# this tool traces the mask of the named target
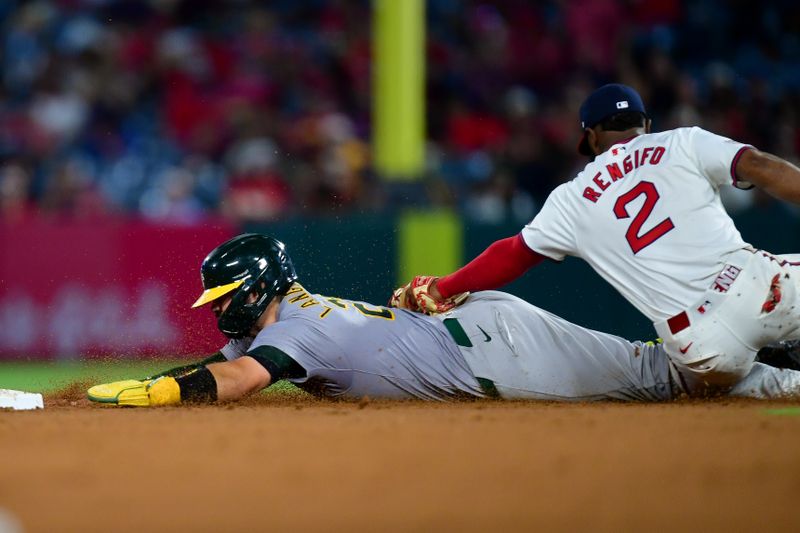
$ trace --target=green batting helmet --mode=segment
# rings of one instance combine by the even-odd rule
[[[297,275],[291,260],[287,254],[283,243],[270,236],[250,233],[237,236],[214,249],[204,260],[201,266],[201,275],[204,291],[192,307],[200,307],[234,291],[229,307],[218,317],[218,327],[228,338],[241,338],[247,336],[258,319],[275,296],[285,294],[296,279]],[[255,301],[248,303],[250,294],[255,295]]]

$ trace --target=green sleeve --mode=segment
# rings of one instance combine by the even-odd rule
[[[223,362],[227,360],[221,352],[218,352],[198,362],[173,368],[145,378],[145,380],[152,380],[164,376],[175,377],[189,372],[205,365],[218,362]]]
[[[266,345],[267,346],[260,346],[252,350],[248,351],[247,355],[253,358],[266,368],[271,377],[271,384],[283,379],[298,379],[306,376],[306,370],[290,356],[281,350],[275,347]]]

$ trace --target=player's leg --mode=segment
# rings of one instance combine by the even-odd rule
[[[610,399],[648,401],[667,400],[673,398],[668,359],[662,347],[630,342],[618,337],[584,328],[540,309],[516,297],[501,292],[487,291],[472,295],[467,303],[446,315],[457,317],[468,337],[470,346],[461,348],[462,354],[476,377],[490,379],[502,397],[581,401]]]
[[[673,332],[675,324],[665,321],[656,324],[656,330],[664,340],[665,348],[682,375],[682,381],[691,395],[698,396],[725,392],[749,375],[758,349],[773,342],[800,337],[800,306],[797,301],[800,277],[773,258],[760,252],[745,252],[737,257],[741,266],[740,272],[728,289],[722,292],[710,290],[698,302],[683,313],[683,325]]]
[[[776,368],[786,368],[800,371],[800,340],[786,340],[768,345],[760,349],[757,355],[756,362],[763,363]]]
[[[776,368],[762,363],[755,363],[750,373],[730,390],[729,396],[746,397],[763,399],[792,398],[800,397],[800,371]]]
[[[233,360],[211,364],[207,367],[216,382],[216,396],[218,401],[225,401],[236,400],[258,391],[268,386],[271,381],[271,376],[264,366],[250,356],[244,356]]]
[[[755,361],[756,352],[743,342],[720,320],[714,320],[709,328],[704,328],[702,324],[695,323],[690,331],[682,332],[674,337],[666,336],[663,346],[679,375],[679,380],[683,389],[692,397],[702,397],[723,394],[749,374]]]

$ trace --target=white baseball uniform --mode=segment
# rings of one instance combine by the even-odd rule
[[[800,271],[766,253],[755,250],[744,241],[721,203],[719,189],[723,186],[750,188],[749,183],[737,182],[735,171],[738,159],[748,146],[694,127],[642,135],[617,143],[585,167],[573,180],[554,189],[539,214],[521,232],[526,243],[532,250],[559,262],[567,254],[585,259],[597,272],[652,321],[691,392],[703,393],[707,386],[729,388],[750,372],[757,349],[771,342],[800,336],[800,306],[795,305]]]

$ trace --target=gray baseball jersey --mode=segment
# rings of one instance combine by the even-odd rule
[[[263,347],[272,347],[289,356],[305,370],[305,377],[289,379],[299,386],[333,397],[415,398],[444,400],[465,395],[477,397],[496,395],[505,398],[532,398],[558,400],[666,400],[672,397],[667,359],[661,347],[629,342],[623,339],[577,326],[508,294],[492,291],[473,294],[465,304],[447,314],[435,317],[310,293],[296,283],[280,303],[277,322],[264,328],[255,339],[232,340],[221,352],[230,360]]]

